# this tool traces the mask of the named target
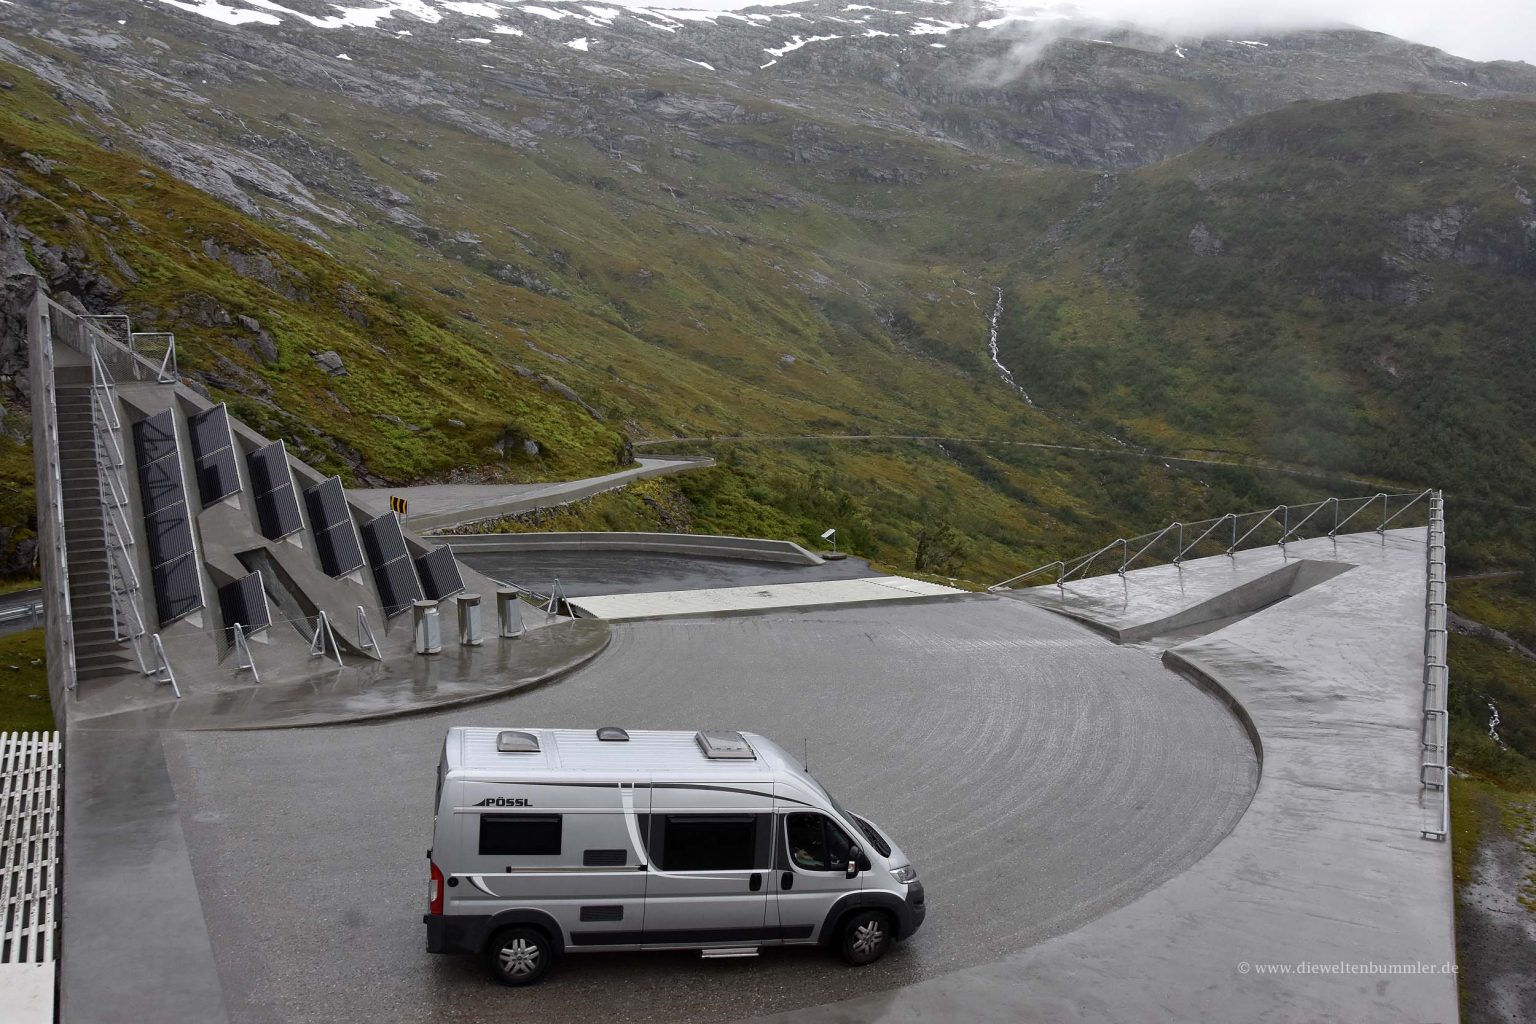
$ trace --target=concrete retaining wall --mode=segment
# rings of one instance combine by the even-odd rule
[[[752,561],[809,565],[823,564],[820,556],[790,541],[725,536],[636,532],[542,532],[534,533],[468,535],[446,538],[456,553],[513,552],[539,550],[562,550],[585,551],[612,550],[638,551]]]
[[[53,375],[43,353],[46,298],[40,287],[28,312],[29,368],[37,518],[37,540],[40,571],[45,583],[45,649],[49,694],[55,721],[62,728],[65,721],[65,700],[74,680],[73,633],[69,608],[69,577],[63,543],[61,484],[54,459],[58,450]],[[46,346],[52,351],[51,339]]]

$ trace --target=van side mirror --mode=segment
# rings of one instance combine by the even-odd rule
[[[848,854],[845,877],[849,879],[855,878],[860,872],[862,866],[866,863],[863,851],[859,847],[853,847]]]

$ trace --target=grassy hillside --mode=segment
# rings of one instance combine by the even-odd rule
[[[29,246],[32,261],[64,292],[79,291],[96,306],[133,315],[138,329],[176,332],[180,365],[252,425],[289,440],[314,466],[355,479],[412,480],[470,467],[517,480],[594,473],[613,467],[624,446],[616,428],[514,372],[504,332],[464,320],[449,301],[407,276],[383,278],[267,224],[253,220],[127,153],[102,147],[90,124],[50,96],[44,85],[17,69],[6,69],[12,87],[0,92],[0,215],[42,240]],[[327,351],[340,355],[346,374],[333,377],[313,356]],[[521,442],[537,442],[536,456]]]
[[[1453,555],[1461,564],[1506,562],[1521,557],[1531,536],[1520,519],[1486,512],[1486,505],[1536,505],[1536,365],[1529,340],[1536,307],[1536,103],[1470,102],[1415,96],[1376,96],[1331,103],[1301,103],[1222,132],[1192,153],[1123,178],[1076,224],[1060,247],[1017,262],[1011,281],[1003,354],[1043,405],[1160,446],[1243,453],[1446,488],[1456,530]]]

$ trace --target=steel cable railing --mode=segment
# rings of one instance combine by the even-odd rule
[[[1207,553],[1234,556],[1240,550],[1272,543],[1283,547],[1290,541],[1308,539],[1303,529],[1331,508],[1333,526],[1324,534],[1331,538],[1369,509],[1381,510],[1374,531],[1382,534],[1399,517],[1435,492],[1427,490],[1419,492],[1383,493],[1351,499],[1329,498],[1317,501],[1243,513],[1228,513],[1219,517],[1191,522],[1174,522],[1160,529],[1129,538],[1118,538],[1097,549],[1073,559],[1048,562],[989,587],[990,593],[1010,589],[1025,581],[1055,570],[1055,578],[1046,581],[1063,588],[1067,582],[1089,578],[1094,564],[1113,564],[1113,557],[1106,563],[1099,561],[1107,554],[1119,551],[1120,561],[1113,571],[1122,575],[1161,543],[1173,540],[1171,564],[1178,565],[1203,545],[1212,549]],[[1230,542],[1216,534],[1230,525]],[[1264,535],[1279,536],[1273,540],[1253,540]],[[1192,533],[1196,539],[1185,543]],[[1393,501],[1402,503],[1393,510]]]

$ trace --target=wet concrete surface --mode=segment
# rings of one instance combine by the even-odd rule
[[[932,605],[888,606],[618,625],[604,655],[556,685],[459,711],[321,730],[165,734],[164,744],[229,1019],[244,1024],[284,1021],[719,1021],[865,995],[993,961],[1124,905],[1198,861],[1239,821],[1257,782],[1252,744],[1224,704],[1164,669],[1150,650],[1116,647],[1085,628],[1017,601],[978,598]],[[591,727],[611,723],[637,728],[739,728],[764,733],[794,751],[808,741],[811,769],[845,804],[886,826],[912,857],[927,885],[931,908],[924,929],[875,966],[852,970],[822,951],[772,951],[755,960],[701,960],[694,954],[572,955],[539,987],[516,991],[492,983],[473,958],[428,955],[423,928],[434,765],[444,731],[453,724]]]
[[[456,553],[460,560],[490,578],[511,583],[547,595],[554,579],[558,578],[569,596],[664,592],[817,581],[853,579],[883,575],[858,557],[810,565],[703,558],[698,556],[616,551],[531,551],[511,553],[485,553],[466,549]]]
[[[1440,825],[1441,793],[1421,787],[1426,532],[1420,528],[1293,543],[1288,556],[1350,565],[1305,590],[1167,651],[1163,660],[1231,697],[1262,743],[1262,778],[1244,815],[1226,838],[1194,865],[1129,903],[1024,951],[872,996],[755,1018],[758,1024],[927,1024],[932,1021],[1229,1024],[1233,1022],[1454,1022],[1457,1017],[1451,866],[1449,843],[1423,839],[1422,830]],[[1104,607],[1108,626],[1164,622],[1211,599],[1204,572],[1247,586],[1223,557],[1186,562],[1183,573],[1153,570],[1068,587]]]
[[[1484,817],[1479,852],[1470,884],[1459,894],[1456,925],[1461,967],[1463,1024],[1512,1024],[1536,1019],[1536,911],[1522,905],[1519,898],[1536,875],[1536,826],[1528,825],[1513,832],[1505,828],[1497,803],[1491,800],[1477,810]],[[1524,808],[1526,815],[1536,810],[1535,803]]]

